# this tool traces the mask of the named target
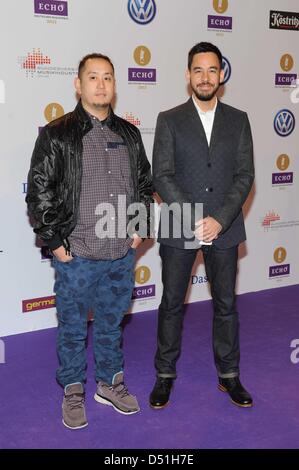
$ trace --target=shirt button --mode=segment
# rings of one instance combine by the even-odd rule
[[[109,169],[108,174],[111,174],[111,171]]]
[[[108,148],[105,148],[106,153],[108,150]]]
[[[113,197],[115,195],[111,193],[110,196],[111,197]]]
[[[115,218],[116,217],[111,217],[111,220],[114,220]]]

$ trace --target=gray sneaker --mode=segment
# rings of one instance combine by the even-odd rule
[[[74,429],[78,429],[86,427],[88,424],[86,416],[84,403],[85,401],[85,396],[83,386],[81,383],[73,383],[75,384],[70,384],[65,387],[64,396],[62,407],[63,418],[62,422],[67,428]]]
[[[111,406],[120,413],[127,415],[137,413],[140,409],[136,397],[132,395],[128,392],[127,388],[124,383],[123,373],[119,371],[114,377],[113,384],[109,385],[101,381],[99,381],[97,386],[97,390],[94,396],[95,400],[100,403]]]

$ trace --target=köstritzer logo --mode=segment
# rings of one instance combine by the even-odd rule
[[[222,65],[221,67],[224,71],[224,77],[223,84],[226,84],[229,80],[231,76],[231,65],[229,61],[226,57],[223,57],[222,60]]]
[[[274,252],[273,256],[274,260],[280,266],[274,265],[276,266],[270,266],[269,271],[269,278],[286,276],[290,274],[290,264],[282,264],[285,260],[287,256],[287,252],[285,248],[283,247],[278,247]]]
[[[299,13],[295,12],[278,11],[270,10],[269,27],[271,29],[291,30],[298,31],[299,29]]]
[[[150,23],[154,18],[156,14],[156,5],[154,0],[128,0],[128,12],[132,20],[139,24],[144,25]]]
[[[295,127],[295,118],[293,114],[290,110],[285,109],[281,109],[276,115],[274,119],[274,128],[277,134],[282,137],[286,137],[290,135],[293,131]]]

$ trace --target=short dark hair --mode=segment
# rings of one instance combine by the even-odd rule
[[[200,42],[193,46],[189,52],[188,57],[188,69],[191,70],[191,67],[194,55],[200,53],[212,52],[216,54],[219,60],[220,66],[221,69],[222,65],[222,54],[218,48],[218,47],[211,43],[207,42]]]
[[[100,53],[91,53],[89,54],[84,56],[81,60],[78,67],[78,75],[79,79],[82,72],[84,67],[87,60],[92,59],[101,59],[105,60],[112,66],[113,72],[114,74],[114,67],[112,62],[110,58],[107,56]]]

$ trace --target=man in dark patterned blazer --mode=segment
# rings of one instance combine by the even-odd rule
[[[182,331],[184,301],[192,269],[198,250],[202,250],[207,275],[210,285],[214,309],[213,330],[213,349],[220,390],[228,393],[233,403],[242,407],[252,407],[252,399],[239,380],[239,325],[235,302],[235,286],[237,269],[238,245],[246,239],[242,208],[254,181],[253,148],[249,121],[246,113],[220,102],[215,95],[224,78],[221,52],[213,44],[201,42],[189,51],[187,76],[193,94],[186,103],[158,115],[153,154],[153,172],[155,188],[165,205],[176,204],[181,209],[189,202],[190,213],[184,212],[183,221],[179,220],[180,210],[168,211],[168,218],[161,217],[159,233],[160,251],[162,266],[163,295],[159,309],[158,332],[158,344],[155,360],[157,379],[150,396],[150,405],[154,408],[162,408],[168,403],[172,385],[176,375],[176,363],[180,354]],[[203,213],[199,218],[196,212],[197,203],[202,203]],[[184,233],[178,237],[176,226],[183,227]],[[165,231],[166,219],[169,223],[169,232]]]

